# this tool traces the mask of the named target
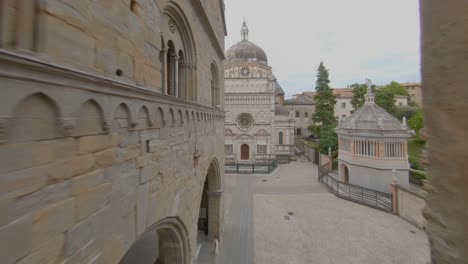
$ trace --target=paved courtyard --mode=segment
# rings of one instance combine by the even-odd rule
[[[387,263],[410,264],[430,263],[429,244],[425,233],[399,217],[337,198],[320,186],[317,181],[317,167],[311,163],[298,161],[285,165],[281,165],[279,172],[273,176],[265,177],[243,175],[225,176],[225,232],[217,264],[295,264],[318,263],[374,263],[383,264]]]

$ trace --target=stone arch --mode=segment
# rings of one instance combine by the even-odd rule
[[[138,124],[137,127],[139,129],[144,129],[152,126],[152,122],[149,109],[145,106],[143,106],[139,109],[137,119]]]
[[[154,125],[156,128],[160,128],[164,127],[164,113],[163,111],[159,106],[156,111],[155,119],[154,124]]]
[[[130,264],[137,263],[146,264],[190,264],[190,246],[186,227],[178,217],[168,217],[149,227],[132,245],[120,261],[119,264]]]
[[[38,140],[50,139],[58,137],[60,134],[60,129],[58,129],[59,108],[55,102],[48,96],[42,93],[36,93],[26,97],[16,105],[13,116],[11,130],[9,134],[11,141],[16,142]]]
[[[196,115],[197,115],[197,122],[200,122],[200,114],[198,111]]]
[[[192,110],[191,115],[192,113],[192,120],[194,124],[196,120],[195,119],[195,114]]]
[[[200,231],[204,231],[205,235],[199,233],[198,241],[202,242],[204,241],[210,243],[216,240],[220,241],[222,234],[222,213],[221,209],[222,191],[222,182],[219,164],[216,158],[211,161],[207,171],[203,186],[203,190],[200,196],[200,209],[198,219],[198,227]]]
[[[175,126],[176,123],[175,116],[173,109],[171,108],[169,111],[169,118],[168,123],[169,121],[169,126]]]
[[[349,175],[349,169],[347,165],[343,164],[340,165],[341,176],[341,180],[346,183],[349,183],[350,178]]]
[[[85,135],[98,134],[103,132],[105,124],[104,119],[104,115],[103,111],[101,107],[94,99],[90,99],[82,104],[80,109],[79,118],[77,124],[77,135]],[[110,128],[110,123],[108,123],[106,128]]]
[[[188,125],[190,122],[190,117],[189,112],[190,111],[186,110],[185,115],[186,117],[185,118]]]
[[[184,122],[184,118],[183,115],[182,110],[179,109],[178,111],[177,126],[183,126]]]
[[[130,109],[126,103],[120,103],[115,110],[113,116],[113,126],[116,130],[120,132],[124,132],[126,131],[133,126],[131,118],[131,114]]]
[[[196,67],[193,67],[197,64],[195,39],[189,21],[182,8],[174,1],[168,1],[167,5],[164,7],[163,12],[169,19],[169,23],[173,26],[171,32],[172,34],[166,33],[167,37],[171,36],[175,31],[176,30],[180,37],[182,43],[177,43],[180,49],[179,55],[183,55],[183,59],[180,64],[182,71],[180,72],[184,74],[183,80],[185,88],[181,87],[185,90],[180,95],[185,95],[182,98],[195,101],[197,97],[196,78]]]

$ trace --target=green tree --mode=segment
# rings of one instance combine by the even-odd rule
[[[316,124],[313,128],[315,134],[320,135],[320,128],[328,126],[337,126],[337,119],[335,116],[334,110],[336,102],[336,97],[333,92],[329,85],[330,82],[329,77],[329,73],[322,61],[317,70],[316,92],[317,92],[314,98],[316,110],[312,117],[312,121]]]
[[[329,77],[329,73],[322,61],[317,70],[316,92],[317,92],[314,98],[316,110],[312,117],[312,119],[315,125],[311,126],[312,132],[320,137],[319,149],[326,152],[330,146],[333,150],[337,150],[337,136],[334,130],[338,122],[334,112],[336,102],[336,97],[329,85],[330,82]]]
[[[420,131],[424,126],[424,118],[423,114],[422,109],[419,109],[415,115],[410,119],[408,121],[408,127],[413,130],[414,130],[418,135]]]
[[[394,116],[401,120],[404,118],[402,117],[406,117],[407,120],[411,119],[419,110],[419,107],[411,106],[404,106],[400,107],[397,107]]]
[[[372,84],[372,90],[375,95],[375,100],[376,104],[383,108],[388,112],[394,115],[396,114],[397,109],[394,98],[396,94],[397,95],[408,96],[408,93],[405,87],[394,81],[391,82],[391,83],[379,88]],[[363,84],[354,84],[350,86],[353,88],[353,98],[351,102],[355,110],[360,107],[364,104],[364,98],[367,91],[367,86]]]
[[[320,129],[320,133],[319,148],[321,153],[328,153],[328,151],[329,147],[330,147],[332,151],[336,151],[338,148],[338,140],[337,135],[335,131],[336,126],[334,125],[326,125],[328,126],[324,126]]]
[[[353,106],[354,110],[356,110],[364,104],[365,100],[365,95],[367,92],[367,85],[365,84],[360,84],[356,83],[349,86],[352,88],[353,96],[351,103]],[[371,85],[371,88],[374,93],[376,92],[376,87],[375,85]]]

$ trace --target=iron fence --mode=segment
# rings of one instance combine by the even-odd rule
[[[268,174],[272,172],[277,168],[278,164],[276,160],[271,160],[273,161],[258,162],[252,163],[226,163],[225,166],[225,173],[246,174]]]
[[[328,164],[319,167],[319,173],[318,171],[319,178],[319,182],[323,184],[327,189],[338,197],[344,199],[348,200],[365,205],[370,207],[388,212],[392,212],[392,194],[374,190],[361,186],[350,184],[339,180],[329,175],[327,168]]]

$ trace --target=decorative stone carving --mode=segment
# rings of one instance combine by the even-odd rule
[[[253,116],[251,114],[247,113],[241,113],[237,118],[237,124],[240,130],[245,132],[246,131],[250,130],[254,122]]]
[[[112,128],[112,121],[108,120],[106,120],[105,122],[104,120],[103,127],[104,131],[106,132],[110,132]]]
[[[71,119],[62,119],[59,121],[60,129],[63,133],[63,135],[67,137],[72,136],[74,130],[76,126],[76,124],[75,120]]]
[[[133,128],[137,127],[139,122],[137,121],[139,120],[130,119],[130,126]]]
[[[5,143],[8,141],[8,119],[4,118],[3,118],[1,119],[0,120],[0,144]]]
[[[172,32],[170,33],[175,33],[176,29],[176,27],[175,23],[173,19],[170,19],[168,23],[169,25],[169,30]]]

